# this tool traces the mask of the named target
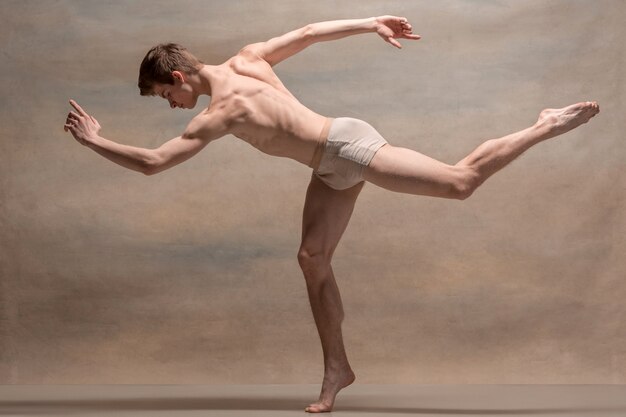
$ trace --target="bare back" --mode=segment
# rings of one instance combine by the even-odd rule
[[[252,50],[245,48],[236,55],[217,67],[216,78],[212,84],[212,100],[208,109],[209,113],[222,119],[227,127],[227,132],[245,141],[266,154],[290,158],[307,165],[311,162],[326,118],[314,112],[303,105],[290,93],[277,76],[270,65]]]

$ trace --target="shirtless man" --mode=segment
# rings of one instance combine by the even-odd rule
[[[267,154],[291,158],[313,168],[304,206],[302,239],[297,258],[305,279],[310,303],[321,341],[324,358],[324,377],[319,400],[305,408],[309,412],[331,412],[338,391],[355,381],[343,344],[341,325],[344,315],[342,303],[331,265],[332,255],[350,219],[356,200],[366,181],[396,192],[456,199],[467,199],[479,185],[530,147],[542,141],[562,134],[586,122],[600,111],[596,102],[582,102],[560,109],[544,109],[532,126],[501,138],[488,140],[456,164],[448,165],[411,150],[388,144],[376,130],[364,121],[351,118],[328,118],[305,107],[285,87],[273,71],[272,67],[316,42],[333,40],[360,33],[375,32],[394,47],[401,48],[397,38],[419,40],[405,17],[381,16],[374,18],[331,21],[310,24],[267,41],[248,45],[221,65],[205,65],[178,44],[162,44],[151,49],[141,64],[139,82],[141,95],[157,95],[167,100],[171,108],[193,109],[199,96],[204,94],[212,97],[210,105],[190,121],[183,134],[153,150],[123,145],[99,136],[100,124],[74,101],[69,101],[76,111],[69,111],[64,127],[77,141],[119,165],[149,175],[159,173],[190,158],[211,142],[227,134],[232,134]]]

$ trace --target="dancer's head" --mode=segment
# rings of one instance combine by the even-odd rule
[[[151,96],[158,95],[168,100],[170,107],[194,108],[199,94],[189,83],[189,78],[198,74],[203,65],[201,61],[183,47],[174,43],[158,44],[148,52],[141,63],[138,82],[141,96]]]

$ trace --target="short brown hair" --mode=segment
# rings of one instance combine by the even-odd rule
[[[196,74],[200,69],[204,63],[197,58],[180,45],[173,43],[162,43],[151,48],[144,58],[141,64],[139,74],[138,85],[141,96],[155,95],[154,88],[155,84],[174,84],[174,77],[170,74],[174,71],[181,71],[190,74]]]

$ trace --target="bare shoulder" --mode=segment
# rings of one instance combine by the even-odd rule
[[[236,56],[240,56],[253,59],[263,59],[263,53],[265,42],[257,42],[255,43],[249,44],[240,49]]]
[[[292,98],[298,100],[288,90],[273,70],[271,63],[266,60],[265,49],[266,42],[259,42],[244,46],[229,62],[229,68],[237,74],[255,79],[261,81],[286,94]]]
[[[213,141],[229,133],[229,124],[223,111],[206,109],[194,117],[188,124],[182,136],[183,138],[192,139],[200,139],[208,141]]]
[[[231,62],[236,64],[237,62],[242,61],[249,63],[260,64],[260,66],[271,68],[272,67],[271,63],[267,61],[267,42],[259,42],[246,45],[239,50],[236,55],[231,58]]]

